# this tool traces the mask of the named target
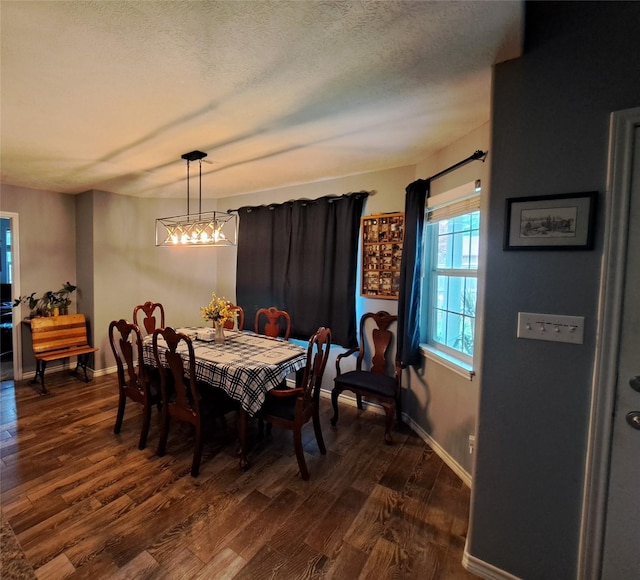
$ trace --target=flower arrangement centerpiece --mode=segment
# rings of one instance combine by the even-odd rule
[[[234,319],[235,314],[231,307],[231,303],[224,298],[220,298],[214,293],[212,293],[211,299],[208,305],[201,307],[201,313],[204,320],[211,320],[216,330],[216,342],[224,342],[224,336],[223,327],[224,323]]]

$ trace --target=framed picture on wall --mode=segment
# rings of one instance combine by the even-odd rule
[[[507,198],[506,203],[505,226],[503,250],[590,250],[593,246],[593,235],[597,192],[587,192],[513,198]]]

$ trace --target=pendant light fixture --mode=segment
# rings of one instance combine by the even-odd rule
[[[229,212],[202,212],[202,173],[201,168],[202,160],[208,154],[200,151],[193,151],[180,156],[187,161],[187,215],[176,216],[156,219],[156,246],[235,246],[237,242],[237,214]],[[190,165],[192,161],[198,161],[199,167],[199,184],[198,207],[197,213],[190,213]]]

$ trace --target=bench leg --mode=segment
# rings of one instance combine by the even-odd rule
[[[45,373],[46,361],[42,361],[36,358],[36,373],[32,382],[34,384],[38,382],[38,376],[40,379],[42,389],[40,394],[49,394],[45,386],[44,375]]]
[[[78,355],[77,360],[77,364],[74,373],[77,376],[79,366],[84,371],[85,382],[89,382],[87,371],[87,366],[89,357],[88,353],[83,355]]]

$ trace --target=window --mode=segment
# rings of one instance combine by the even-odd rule
[[[12,277],[12,251],[11,230],[7,228],[6,233],[5,247],[6,249],[6,261],[7,277],[7,281],[9,284],[13,284]]]
[[[422,301],[423,324],[422,335],[428,351],[437,355],[467,371],[472,371],[474,348],[477,290],[480,216],[478,195],[461,200],[456,195],[453,201],[437,206],[439,197],[452,197],[447,194],[428,199],[424,265]]]

